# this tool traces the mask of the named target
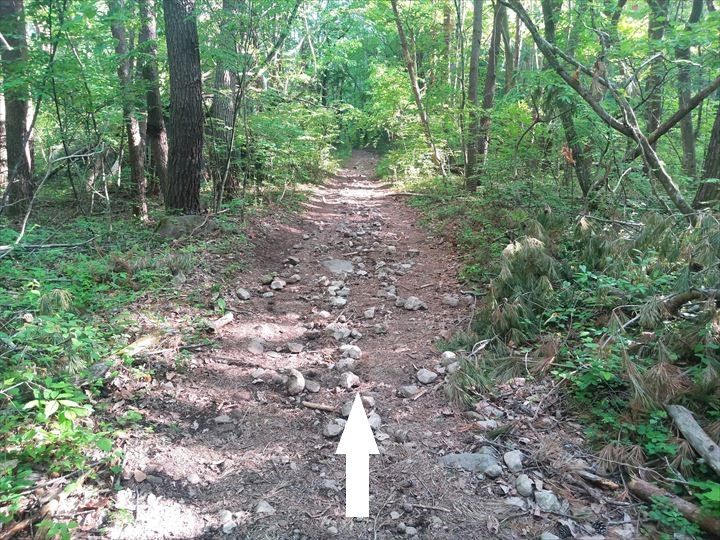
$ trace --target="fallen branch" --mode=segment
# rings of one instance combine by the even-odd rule
[[[697,524],[704,530],[716,536],[720,536],[720,520],[694,504],[666,491],[663,489],[648,482],[638,479],[631,479],[628,485],[629,490],[640,498],[651,503],[655,497],[661,497],[668,500],[670,504],[678,510],[686,519]]]
[[[336,407],[331,406],[319,403],[310,402],[306,401],[303,401],[302,404],[304,406],[311,409],[324,411],[327,412],[336,412]]]
[[[211,322],[207,322],[208,326],[212,332],[218,332],[222,328],[234,320],[234,314],[230,311],[223,316],[216,320]]]
[[[666,409],[668,413],[673,420],[684,437],[694,449],[717,474],[720,475],[720,447],[706,434],[688,409],[679,405],[668,405]]]
[[[585,480],[597,485],[603,489],[614,490],[620,489],[621,486],[615,482],[609,479],[595,474],[589,471],[585,470],[578,470],[574,472],[579,476]]]

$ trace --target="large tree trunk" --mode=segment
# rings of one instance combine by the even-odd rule
[[[200,187],[203,170],[203,125],[202,84],[197,27],[194,10],[195,4],[194,0],[163,0],[170,82],[170,115],[169,182],[165,205],[168,210],[179,210],[188,214],[200,213]]]
[[[5,38],[9,47],[2,46],[3,75],[5,83],[12,82],[5,87],[6,143],[8,178],[8,185],[6,191],[6,206],[8,215],[16,217],[24,215],[27,211],[33,196],[32,161],[28,129],[29,103],[29,89],[22,73],[27,52],[27,47],[23,0],[1,0],[0,5],[0,32]]]
[[[148,221],[148,213],[146,192],[147,188],[147,182],[144,172],[144,151],[138,118],[136,114],[132,84],[132,63],[130,57],[130,48],[126,30],[122,21],[126,5],[124,0],[111,0],[110,5],[110,14],[112,18],[111,27],[112,36],[117,40],[115,49],[118,59],[118,67],[117,72],[121,84],[123,97],[123,119],[126,130],[128,142],[128,151],[132,181],[137,191],[138,215],[142,221]]]
[[[706,181],[702,182],[697,192],[693,202],[693,207],[698,209],[711,203],[717,203],[720,198],[720,104],[718,106],[704,159],[702,176],[703,180],[715,179],[712,181]]]
[[[428,116],[422,100],[421,92],[416,73],[415,61],[410,51],[408,43],[399,12],[397,0],[391,0],[391,4],[397,28],[404,59],[419,117],[424,134],[431,151],[431,159],[435,165],[442,168],[442,161],[434,141],[430,127]]]
[[[465,171],[465,178],[466,188],[470,191],[476,190],[478,185],[477,159],[480,141],[480,119],[478,98],[479,76],[479,63],[482,35],[482,8],[483,0],[474,0],[474,4],[471,52],[468,88],[468,97],[470,104],[470,122],[467,149],[467,159]]]
[[[650,65],[646,85],[647,100],[646,105],[647,116],[646,125],[646,133],[652,133],[659,126],[662,115],[663,80],[662,63],[654,62]],[[652,49],[658,49],[661,41],[669,24],[669,0],[647,0],[650,11],[648,22],[648,36]]]
[[[575,125],[573,108],[563,104],[556,104],[555,107],[561,111],[560,117],[567,147],[570,151],[571,156],[568,160],[573,167],[580,187],[584,197],[589,194],[592,184],[590,161],[580,140]],[[556,40],[556,18],[560,13],[563,1],[541,0],[545,38],[549,43],[554,45]],[[573,54],[578,31],[573,30],[570,42],[568,54]]]
[[[488,154],[490,138],[490,129],[492,120],[491,113],[494,103],[496,90],[497,70],[501,37],[502,33],[502,21],[506,10],[505,6],[498,3],[495,7],[495,12],[493,20],[493,27],[488,57],[486,76],[484,87],[482,106],[482,115],[480,119],[480,137],[478,151],[478,160],[484,164]]]
[[[697,174],[695,136],[693,125],[693,113],[688,113],[680,122],[680,127],[683,152],[682,166],[684,174],[694,178]],[[681,61],[678,66],[678,98],[679,108],[685,107],[690,100],[692,90],[690,56],[690,46],[676,48],[676,58]],[[703,8],[703,0],[693,0],[692,7],[685,30],[690,34],[693,25],[699,21]]]
[[[155,0],[139,0],[139,6],[141,25],[139,40],[139,47],[143,55],[141,56],[142,76],[146,83],[147,123],[146,127],[147,139],[151,152],[155,175],[159,181],[162,194],[166,196],[168,184],[168,139],[163,116],[161,95],[158,81],[156,11]]]

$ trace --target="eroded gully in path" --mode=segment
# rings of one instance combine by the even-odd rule
[[[235,286],[240,297],[250,292],[250,299],[238,303],[236,320],[220,332],[218,349],[196,354],[188,372],[154,388],[143,402],[156,428],[151,432],[138,430],[127,439],[124,484],[116,504],[134,514],[130,522],[117,521],[110,534],[117,538],[409,538],[458,539],[475,538],[519,538],[533,528],[528,513],[508,502],[498,485],[512,485],[512,475],[491,456],[464,465],[477,473],[444,467],[440,457],[457,452],[474,452],[481,446],[462,414],[451,408],[444,393],[442,360],[433,343],[466,325],[472,308],[459,294],[456,263],[450,246],[415,225],[419,218],[374,177],[375,156],[357,151],[338,175],[314,190],[303,214],[292,223],[274,224],[254,249],[252,266]],[[381,455],[370,457],[370,519],[345,519],[344,456],[335,456],[342,410],[358,391],[367,399]],[[297,396],[293,387],[293,368],[304,374],[305,386]],[[303,401],[333,407],[334,413],[306,407]],[[262,283],[269,272],[279,273],[273,284]],[[418,369],[432,370],[423,374],[425,385],[418,381]]]

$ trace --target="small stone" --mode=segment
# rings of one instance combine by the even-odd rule
[[[410,398],[417,394],[419,388],[415,385],[403,385],[398,390],[398,395],[405,398]]]
[[[279,278],[275,278],[270,284],[270,288],[274,290],[281,290],[286,286],[286,282],[283,280]]]
[[[231,511],[224,509],[218,513],[219,517],[221,523],[226,524],[224,523],[229,523],[233,521],[233,515]]]
[[[258,514],[273,515],[277,512],[271,504],[264,500],[259,500],[254,511]]]
[[[334,526],[330,526],[327,530],[328,534],[333,535],[333,536],[338,534],[338,528]]]
[[[289,256],[285,261],[285,263],[290,265],[295,266],[299,264],[300,263],[300,259],[298,257],[294,256]]]
[[[454,352],[450,351],[446,351],[442,353],[441,358],[441,362],[443,366],[447,366],[457,361],[457,356]]]
[[[325,425],[323,432],[324,437],[329,438],[333,438],[338,436],[343,432],[344,426],[335,420],[334,420]]]
[[[286,345],[286,346],[289,352],[293,354],[297,354],[301,353],[304,349],[304,345],[301,343],[295,342],[291,342]]]
[[[442,303],[450,307],[455,307],[459,305],[460,301],[459,297],[457,295],[449,294],[445,294],[442,298]]]
[[[328,319],[331,315],[330,312],[329,312],[325,310],[322,310],[318,312],[318,316]]]
[[[543,532],[540,536],[540,540],[560,540],[560,537],[559,537],[554,534],[550,532],[546,531],[547,532]]]
[[[339,259],[332,259],[321,262],[326,269],[335,274],[352,273],[354,269],[351,261]]]
[[[376,413],[375,412],[371,412],[368,417],[368,421],[370,426],[373,430],[377,430],[381,427],[382,423],[381,417]]]
[[[460,370],[460,365],[458,362],[454,362],[446,366],[446,372],[451,375],[455,373]]]
[[[358,359],[361,357],[362,353],[361,349],[357,345],[349,344],[345,344],[340,346],[340,350],[343,357],[348,357],[354,359]]]
[[[476,422],[476,425],[480,430],[485,431],[493,430],[498,428],[498,421],[491,419],[487,420],[481,420]]]
[[[291,367],[288,371],[288,380],[286,386],[287,391],[290,396],[294,396],[302,393],[305,388],[306,383],[304,377],[301,372]]]
[[[438,378],[438,374],[432,371],[425,368],[421,368],[416,375],[418,381],[422,384],[429,384],[433,382]]]
[[[524,497],[528,497],[532,495],[533,491],[533,483],[531,479],[525,474],[519,474],[515,482],[515,487],[518,494]]]
[[[269,274],[262,276],[260,281],[262,285],[270,285],[274,279],[274,275],[272,274]]]
[[[133,477],[136,482],[140,483],[144,482],[147,478],[147,476],[143,471],[137,470],[133,473]]]
[[[561,512],[562,508],[560,503],[555,494],[550,491],[542,490],[537,490],[535,493],[535,501],[540,509],[541,510],[547,512]]]
[[[264,354],[265,342],[262,338],[253,338],[247,346],[247,350],[251,353],[257,355]]]
[[[305,384],[305,388],[308,392],[313,393],[317,393],[320,391],[321,387],[320,383],[316,381],[310,380],[306,380]]]
[[[360,378],[352,372],[346,372],[341,374],[339,384],[342,388],[349,389],[360,385]]]
[[[417,530],[415,527],[411,527],[407,526],[405,530],[405,534],[408,536],[413,536],[417,534]]]
[[[481,452],[475,453],[467,453],[449,454],[440,458],[440,463],[449,468],[457,468],[486,475],[491,478],[497,478],[502,474],[502,470],[497,460],[494,456],[486,452]]]
[[[341,409],[341,415],[346,418],[349,417],[354,402],[352,400],[343,404],[342,408]]]
[[[404,302],[402,306],[404,309],[414,311],[421,309],[426,309],[426,305],[418,298],[414,296],[409,296]]]
[[[222,528],[223,533],[226,534],[230,534],[233,530],[237,528],[237,524],[233,522],[226,522],[228,523],[223,523]]]
[[[344,307],[347,303],[347,298],[339,296],[334,296],[330,299],[330,303],[332,307]]]
[[[336,364],[336,369],[341,372],[351,371],[355,368],[356,364],[356,359],[349,357],[342,357]]]
[[[221,415],[214,418],[214,422],[217,424],[224,424],[231,423],[232,421],[231,417],[227,415]]]
[[[301,276],[298,274],[292,274],[287,280],[288,283],[293,284],[297,283],[301,280]]]
[[[394,520],[396,520],[400,518],[400,513],[396,511],[392,511],[390,514],[390,518]]]
[[[523,468],[522,464],[523,456],[522,452],[518,450],[507,451],[503,456],[503,460],[510,470],[511,472],[516,473],[520,472]]]
[[[363,315],[365,319],[373,319],[375,316],[376,309],[377,308],[373,307],[364,311]]]
[[[330,333],[335,340],[340,341],[347,338],[351,336],[351,330],[346,326],[336,323],[332,323],[326,326],[326,332]]]
[[[237,288],[236,293],[237,297],[241,300],[246,301],[250,299],[252,295],[249,291],[243,288]]]

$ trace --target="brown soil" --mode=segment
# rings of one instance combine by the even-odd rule
[[[442,454],[475,450],[486,442],[461,411],[452,407],[446,398],[444,376],[426,387],[415,382],[418,368],[436,369],[440,355],[435,342],[467,326],[473,307],[462,301],[457,308],[444,305],[441,298],[448,293],[459,294],[456,259],[450,245],[415,225],[419,217],[374,177],[375,155],[357,151],[338,175],[313,191],[302,214],[291,221],[269,216],[255,226],[256,238],[250,266],[226,292],[243,287],[254,293],[251,300],[228,302],[236,320],[219,331],[217,349],[195,353],[185,369],[179,369],[173,358],[149,358],[157,383],[151,385],[139,405],[145,420],[127,433],[121,492],[117,495],[115,520],[107,535],[124,539],[195,538],[310,539],[404,538],[399,522],[416,529],[418,538],[447,539],[532,537],[555,526],[558,517],[506,504],[508,497],[515,496],[510,472],[495,480],[443,468],[437,461]],[[374,398],[383,425],[376,433],[381,454],[370,458],[370,519],[345,518],[344,483],[344,456],[335,456],[338,438],[324,438],[322,429],[357,392]],[[340,358],[339,343],[324,330],[326,325],[336,321],[362,333],[362,338],[348,340],[363,349],[356,371],[362,382],[356,390],[338,388],[339,373],[331,367]],[[351,275],[345,280],[350,289],[347,306],[332,309],[322,278],[337,279],[320,263],[330,258],[353,260],[363,262],[367,275]],[[581,442],[574,425],[560,432],[552,419],[533,429],[533,447],[551,443],[579,448]],[[286,368],[298,368],[308,380],[320,382],[320,392],[289,396],[282,379]],[[418,296],[428,309],[410,312],[376,293],[388,284],[395,284],[399,297]],[[286,276],[298,273],[302,279],[265,299],[260,294],[271,289],[260,284],[263,275],[273,271]],[[378,279],[379,262],[412,264],[405,273]],[[507,399],[514,406],[527,404],[539,389],[525,390],[518,385]],[[398,397],[397,387],[414,383],[423,388],[417,400]],[[260,337],[267,342],[263,355],[246,350],[251,339]],[[338,408],[336,414],[304,407],[303,400]],[[255,512],[260,499],[276,509],[272,515]],[[287,342],[303,343],[304,350],[297,355],[286,351]],[[546,481],[558,495],[570,498],[560,482]],[[375,319],[365,319],[364,310],[376,307]],[[291,254],[301,261],[295,267],[285,261]],[[347,236],[344,231],[366,232],[360,236]],[[223,521],[236,524],[223,531]]]

